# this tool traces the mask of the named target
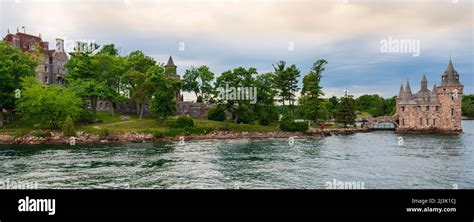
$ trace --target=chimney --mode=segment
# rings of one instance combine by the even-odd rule
[[[64,52],[64,40],[62,39],[56,38],[56,52]]]

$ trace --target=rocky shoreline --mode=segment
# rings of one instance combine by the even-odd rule
[[[203,135],[190,135],[171,137],[161,137],[157,138],[150,134],[131,132],[118,135],[101,136],[79,132],[75,137],[67,137],[62,135],[62,133],[47,131],[43,131],[41,137],[36,136],[32,133],[19,137],[15,137],[8,135],[0,135],[0,144],[29,144],[33,145],[44,144],[71,144],[71,140],[75,144],[86,144],[109,143],[134,143],[157,142],[168,142],[184,140],[187,141],[216,139],[220,140],[231,139],[259,139],[282,138],[298,137],[301,138],[320,138],[335,135],[343,135],[352,134],[360,132],[368,132],[371,130],[358,128],[350,128],[346,129],[311,129],[305,132],[245,132],[223,131],[215,131],[211,133]]]

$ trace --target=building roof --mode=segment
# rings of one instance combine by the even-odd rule
[[[447,69],[445,71],[442,75],[442,82],[441,86],[462,86],[462,85],[459,80],[459,75],[456,70],[455,70],[451,60],[450,58]]]
[[[166,65],[164,66],[169,67],[176,67],[176,66],[173,61],[172,57],[170,56],[168,61]]]
[[[43,53],[48,54],[48,43],[43,41],[41,37],[28,34],[19,32],[15,34],[8,33],[4,38],[4,41],[8,42],[11,44],[17,39],[19,42],[19,49],[24,52],[28,52],[32,51],[30,47],[32,45],[38,45],[40,46],[39,50]]]

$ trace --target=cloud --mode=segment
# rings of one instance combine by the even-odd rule
[[[21,0],[20,4],[9,1],[0,3],[0,28],[3,35],[9,27],[10,31],[24,25],[29,33],[42,33],[45,39],[52,41],[57,37],[94,40],[100,44],[115,43],[124,54],[134,50],[142,50],[161,62],[166,62],[169,55],[173,55],[181,75],[190,66],[208,65],[218,76],[221,72],[240,66],[255,67],[261,72],[272,71],[272,65],[281,59],[300,67],[302,75],[307,73],[315,59],[324,58],[329,62],[322,81],[323,87],[330,93],[341,95],[345,87],[354,92],[378,92],[388,97],[396,94],[400,83],[409,78],[414,81],[424,73],[434,82],[439,80],[439,76],[446,66],[448,58],[452,57],[468,93],[472,93],[473,80],[467,77],[474,72],[473,57],[473,20],[472,1],[462,0],[455,4],[450,0],[397,0],[378,1],[372,0],[349,0],[347,5],[343,1],[275,0],[194,0],[128,0],[78,1],[45,0],[41,1]],[[389,38],[420,40],[421,54],[418,58],[405,54],[384,54],[380,52],[380,41]],[[186,51],[178,51],[180,41],[186,44]],[[294,51],[288,50],[289,44],[294,44]]]

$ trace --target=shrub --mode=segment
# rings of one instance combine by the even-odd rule
[[[32,133],[32,136],[40,138],[44,138],[49,136],[50,134],[42,132],[36,132]]]
[[[194,122],[192,118],[187,116],[181,116],[176,120],[177,121],[170,126],[173,128],[183,128],[194,127]]]
[[[71,117],[69,116],[68,115],[62,125],[62,129],[64,137],[65,136],[75,136],[76,134],[74,123]]]
[[[226,115],[225,110],[221,107],[219,106],[217,106],[209,109],[207,114],[208,118],[208,120],[220,121],[224,121],[226,119]]]
[[[94,123],[94,116],[92,110],[88,109],[84,109],[80,112],[79,117],[79,122],[82,123],[86,123],[90,124]]]
[[[98,135],[102,137],[107,136],[111,135],[110,134],[110,130],[106,128],[102,128],[98,131]]]
[[[295,122],[293,117],[286,115],[288,116],[284,116],[280,122],[280,129],[284,131],[304,131],[308,130],[308,123],[307,121],[301,122]]]

